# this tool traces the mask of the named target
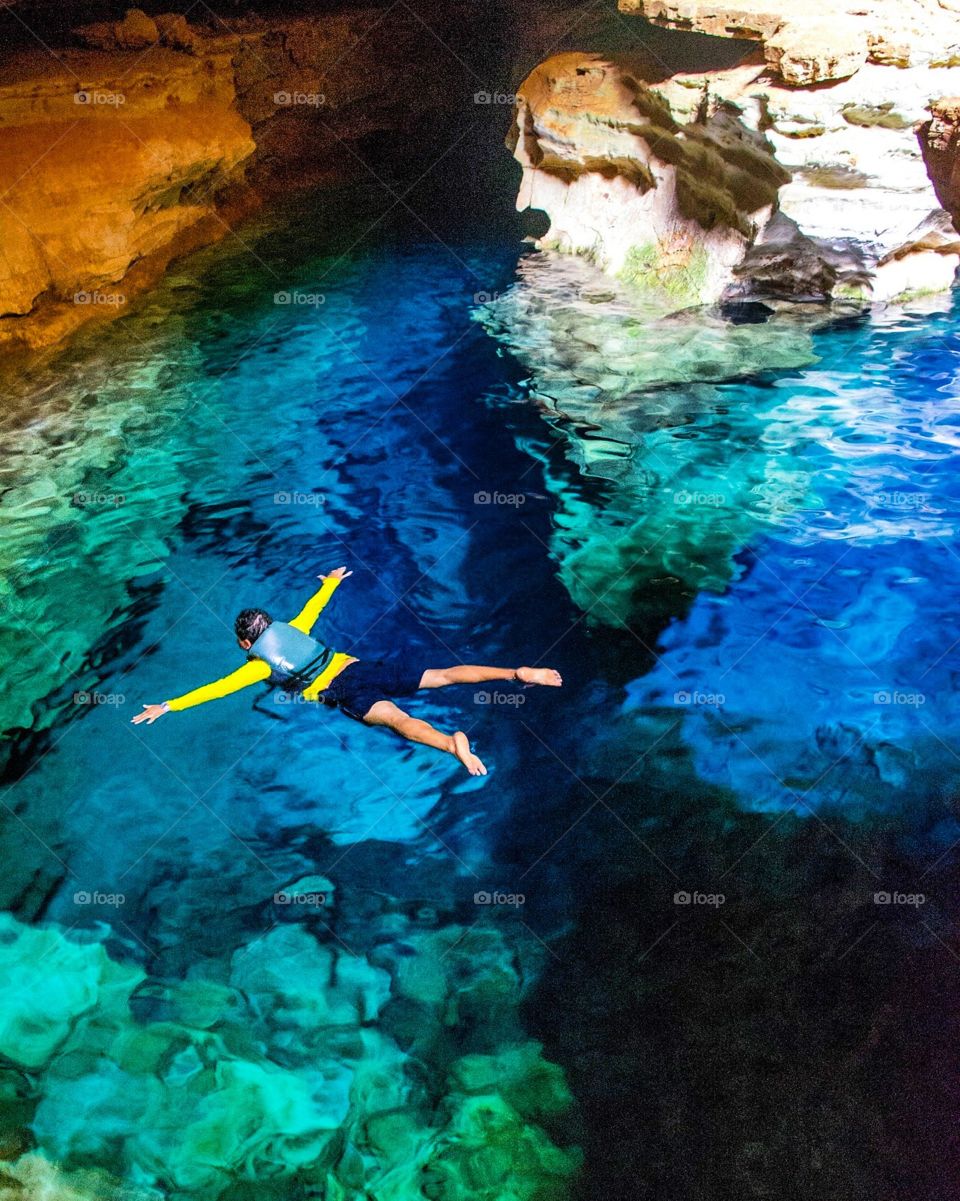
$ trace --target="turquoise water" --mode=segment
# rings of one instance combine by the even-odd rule
[[[60,1173],[81,1196],[156,1199],[703,1197],[727,1195],[930,1197],[955,1156],[956,752],[958,327],[952,304],[878,314],[647,314],[591,273],[520,247],[515,229],[381,220],[322,195],[312,210],[189,260],[141,308],[10,387],[2,466],[4,730],[3,1153],[30,1190]],[[257,690],[137,728],[133,712],[237,666],[231,618],[245,604],[294,613],[322,571],[344,562],[354,570],[321,620],[330,643],[371,656],[402,647],[424,664],[544,662],[563,671],[564,690],[460,689],[410,705],[442,728],[466,728],[491,772],[473,781],[455,763],[329,713]]]

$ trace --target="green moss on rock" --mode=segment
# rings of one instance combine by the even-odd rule
[[[624,282],[653,298],[660,298],[676,309],[700,303],[709,273],[709,257],[702,245],[679,243],[671,247],[657,241],[631,247],[619,276]]]

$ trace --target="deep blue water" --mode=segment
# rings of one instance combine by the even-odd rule
[[[642,317],[594,297],[494,226],[428,237],[417,222],[344,225],[321,196],[314,221],[251,228],[244,240],[189,259],[143,307],[14,385],[3,441],[6,907],[13,916],[0,944],[9,1001],[0,1029],[5,1127],[14,1152],[33,1147],[66,1170],[102,1170],[91,1196],[465,1198],[790,1196],[935,1197],[956,1168],[957,759],[955,690],[960,333],[952,304],[818,322],[787,314],[749,328],[692,314],[647,337]],[[245,604],[292,615],[322,572],[343,562],[354,571],[321,619],[327,641],[365,656],[403,649],[424,664],[544,662],[563,671],[564,690],[458,689],[415,700],[410,708],[446,729],[465,728],[491,773],[471,781],[453,761],[260,689],[134,729],[131,713],[239,665],[229,627]],[[277,900],[293,882],[327,895],[322,906]],[[522,904],[478,905],[476,893],[523,895]]]

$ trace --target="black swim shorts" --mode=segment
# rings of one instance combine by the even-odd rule
[[[345,667],[319,695],[318,699],[326,705],[338,708],[348,716],[360,721],[377,701],[413,695],[418,689],[424,669],[402,654],[398,654],[381,660],[359,660]]]

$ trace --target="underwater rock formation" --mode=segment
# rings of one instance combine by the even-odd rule
[[[822,310],[788,305],[781,314],[759,305],[731,320],[720,311],[703,309],[668,315],[638,303],[629,285],[610,281],[594,268],[574,258],[546,252],[524,258],[514,287],[478,311],[478,317],[529,373],[529,390],[550,422],[566,435],[567,455],[578,473],[602,482],[603,503],[583,497],[580,486],[550,470],[544,478],[559,505],[550,542],[564,584],[591,624],[624,627],[638,622],[648,604],[661,604],[664,591],[691,597],[699,590],[722,592],[738,572],[734,557],[743,545],[804,501],[809,476],[778,446],[768,445],[760,435],[765,412],[729,414],[714,385],[761,372],[799,368],[816,363],[812,334],[823,319]],[[706,441],[685,431],[693,426],[723,430],[724,454],[704,453]]]
[[[519,89],[511,143],[524,172],[517,208],[533,207],[547,211],[552,223],[540,246],[583,254],[602,268],[663,299],[672,308],[717,300],[732,280],[734,270],[771,215],[779,188],[790,176],[776,163],[762,134],[746,129],[731,109],[719,108],[705,121],[677,122],[666,102],[622,63],[597,56],[569,53],[555,56],[536,68]]]
[[[498,1001],[514,1012],[520,993],[514,953],[499,932],[451,926],[427,935],[409,932],[398,914],[379,930],[381,959],[393,972],[335,943],[325,945],[299,926],[280,926],[236,949],[220,980],[198,974],[173,982],[149,979],[139,968],[114,962],[93,932],[69,939],[57,929],[29,927],[0,914],[0,958],[7,981],[0,1033],[6,1068],[0,1068],[8,1130],[15,1116],[36,1142],[32,1153],[0,1159],[0,1197],[60,1195],[67,1201],[151,1201],[168,1194],[211,1200],[247,1188],[277,1199],[304,1190],[335,1198],[363,1195],[381,1201],[423,1196],[489,1201],[509,1195],[520,1201],[566,1197],[581,1158],[576,1148],[557,1146],[547,1131],[573,1104],[560,1068],[544,1060],[538,1044],[522,1039],[516,1019],[498,1025],[507,1040],[491,1050],[478,1046],[468,1026],[471,1011]],[[414,1068],[399,1046],[403,1022],[391,1029],[380,1013],[392,998],[403,1009],[414,976],[434,981],[427,990],[437,1015],[423,1024]],[[447,1032],[460,1052],[451,1056],[440,1030]],[[400,963],[409,983],[398,989]],[[27,1071],[31,1087],[17,1087]]]
[[[778,179],[768,198],[793,225],[754,222],[758,255],[747,254],[754,238],[741,243],[731,295],[790,295],[805,299],[850,298],[879,303],[947,289],[960,261],[957,243],[950,235],[931,241],[928,227],[940,205],[953,206],[948,182],[954,158],[947,101],[930,125],[933,98],[960,94],[960,15],[927,0],[912,0],[906,7],[881,0],[859,8],[838,6],[808,18],[777,2],[703,4],[696,0],[622,0],[620,8],[670,28],[741,40],[744,50],[738,65],[669,74],[647,54],[619,58],[615,76],[608,66],[602,94],[590,86],[595,64],[587,55],[581,65],[551,60],[536,69],[518,97],[518,156],[527,168],[519,202],[546,209],[553,226],[542,244],[580,252],[614,273],[622,273],[624,228],[658,246],[662,222],[652,203],[649,180],[632,162],[631,137],[643,121],[660,137],[656,122],[639,115],[626,88],[644,97],[641,106],[668,113],[675,128],[708,130],[718,121],[737,127],[737,157],[730,158],[728,144],[715,147],[735,172],[733,193],[748,198]],[[691,227],[690,261],[729,263],[727,248],[708,221],[709,232]],[[543,177],[558,157],[576,169],[578,192]],[[670,261],[671,237],[648,259]],[[925,124],[926,157],[916,130]],[[544,98],[545,81],[553,78],[552,98]],[[745,145],[763,153],[744,156]],[[657,149],[673,148],[669,137]],[[538,149],[548,166],[537,164]]]

